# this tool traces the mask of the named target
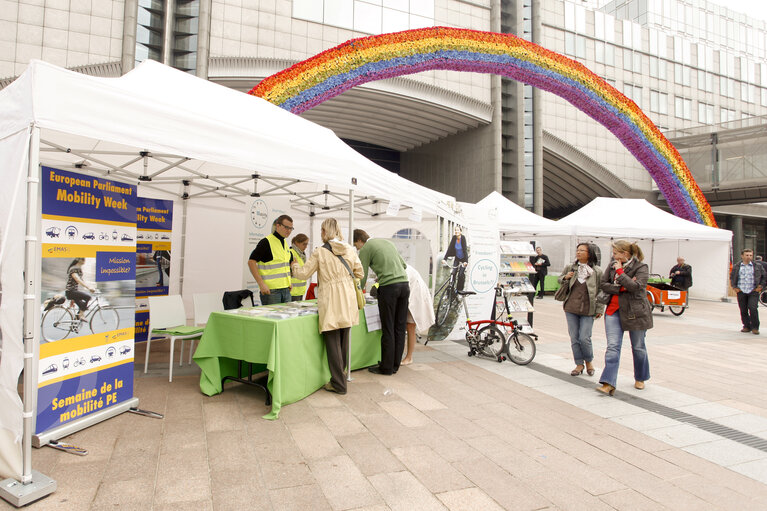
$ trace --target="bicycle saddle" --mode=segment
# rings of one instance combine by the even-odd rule
[[[473,295],[477,293],[473,291],[457,291],[456,294],[464,296]]]

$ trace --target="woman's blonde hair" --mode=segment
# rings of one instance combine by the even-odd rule
[[[632,243],[628,241],[624,240],[617,240],[612,243],[613,248],[623,252],[629,253],[632,257],[636,257],[638,261],[643,261],[644,257],[641,249],[636,243]]]
[[[326,218],[321,225],[322,231],[322,241],[327,242],[332,239],[343,240],[343,236],[337,222],[336,218]]]

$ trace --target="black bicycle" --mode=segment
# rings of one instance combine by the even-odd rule
[[[456,300],[457,294],[457,281],[465,274],[466,263],[461,263],[456,267],[451,270],[449,278],[445,280],[436,293],[439,298],[435,316],[435,325],[440,326],[445,322]]]

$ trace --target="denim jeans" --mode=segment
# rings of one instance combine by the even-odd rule
[[[574,360],[577,365],[582,365],[586,362],[593,362],[593,351],[591,339],[594,317],[565,312]]]
[[[605,315],[605,330],[607,341],[607,348],[605,354],[605,367],[600,378],[600,383],[606,383],[616,387],[624,331],[620,322],[619,310],[612,315]],[[646,331],[641,330],[628,331],[632,347],[634,370],[634,377],[636,381],[646,381],[650,379],[649,363],[645,343]]]
[[[270,294],[266,295],[260,292],[261,305],[266,305],[282,303],[287,303],[291,301],[290,288],[284,288],[280,289],[271,289]]]

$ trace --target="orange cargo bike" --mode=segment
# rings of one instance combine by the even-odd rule
[[[669,311],[676,316],[680,316],[688,306],[688,298],[687,291],[682,290],[667,283],[661,282],[652,283],[648,282],[646,290],[648,301],[650,302],[653,312],[657,307],[663,312],[667,306]],[[657,274],[651,274],[650,277],[657,277],[658,280],[662,279],[661,275]]]

